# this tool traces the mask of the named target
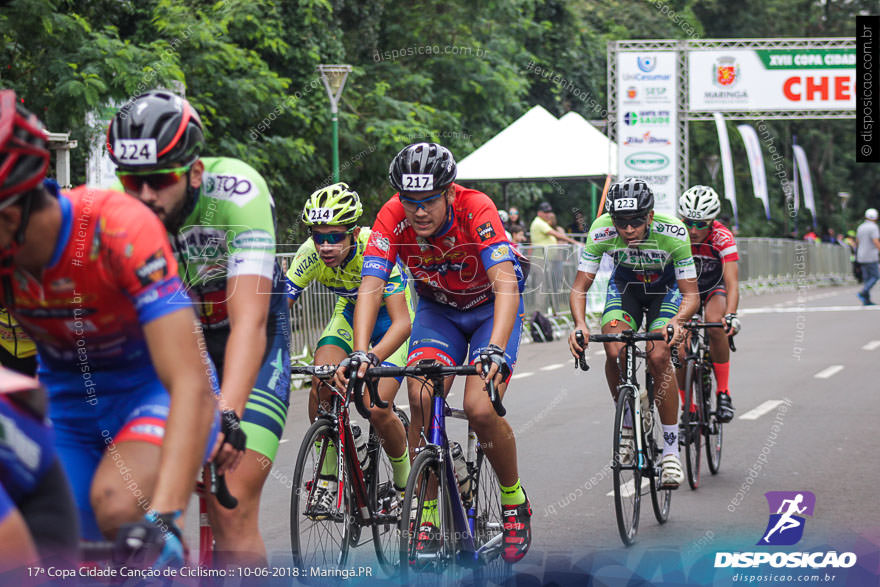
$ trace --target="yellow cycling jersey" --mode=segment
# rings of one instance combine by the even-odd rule
[[[10,354],[18,358],[25,358],[30,357],[36,354],[36,347],[34,342],[22,329],[15,319],[7,312],[5,308],[0,307],[0,345]]]

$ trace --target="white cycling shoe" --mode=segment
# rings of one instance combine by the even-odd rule
[[[680,459],[678,455],[670,454],[664,456],[661,461],[661,468],[662,468],[660,485],[661,489],[677,489],[685,478]]]

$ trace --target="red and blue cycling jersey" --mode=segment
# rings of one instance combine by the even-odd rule
[[[710,227],[710,231],[702,242],[692,242],[692,254],[697,272],[699,289],[701,293],[707,292],[718,286],[723,284],[723,264],[729,262],[736,262],[739,258],[735,238],[731,231],[721,223],[715,220]]]
[[[419,296],[459,310],[469,310],[493,300],[494,296],[487,272],[488,268],[505,261],[513,262],[521,292],[525,279],[522,265],[526,260],[514,250],[507,238],[496,207],[489,197],[481,192],[453,184],[455,195],[446,224],[431,238],[418,237],[407,219],[397,193],[379,210],[364,256],[362,276],[375,276],[387,281],[398,256],[412,273]]]

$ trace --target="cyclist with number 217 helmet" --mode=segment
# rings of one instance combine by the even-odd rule
[[[609,284],[601,324],[603,333],[618,333],[629,329],[638,330],[646,314],[646,330],[665,334],[668,323],[675,327],[672,341],[656,341],[648,347],[648,368],[657,386],[655,396],[658,404],[664,439],[661,481],[662,488],[677,488],[684,478],[680,459],[678,437],[678,403],[674,388],[674,375],[670,360],[670,346],[679,344],[683,336],[681,324],[689,319],[699,307],[695,270],[687,232],[682,223],[674,217],[655,213],[653,191],[642,179],[626,178],[612,185],[606,197],[605,212],[591,226],[570,297],[570,304],[576,328],[569,338],[570,350],[575,357],[584,350],[577,342],[576,331],[581,330],[589,343],[589,331],[585,322],[586,294],[593,282],[603,254],[609,254],[615,265]],[[623,343],[604,343],[606,354],[605,374],[613,397],[619,381],[618,359]],[[634,441],[631,431],[629,437],[624,434],[621,458],[624,464],[631,464],[634,457]],[[632,414],[624,414],[624,426],[631,430]]]
[[[342,387],[348,383],[342,375],[347,358],[352,351],[354,311],[370,229],[356,226],[363,210],[359,195],[345,183],[338,183],[316,190],[308,199],[302,213],[302,220],[312,235],[298,250],[287,273],[287,291],[290,304],[296,301],[303,290],[316,280],[339,296],[332,316],[317,342],[314,360],[314,365],[341,364],[339,382]],[[379,318],[370,338],[372,350],[361,357],[363,363],[405,366],[413,310],[405,275],[395,266],[383,292]],[[395,488],[402,494],[405,488],[410,466],[405,431],[400,419],[392,412],[391,405],[401,382],[383,378],[379,384],[380,397],[390,405],[384,409],[372,407],[370,422],[376,429],[391,463]],[[335,503],[338,486],[336,448],[331,444],[308,509],[312,517],[324,517]],[[325,388],[322,396],[318,397],[319,384],[315,377],[309,399],[309,422],[316,420],[319,404],[329,405],[329,393]]]
[[[715,219],[721,210],[720,198],[711,186],[695,185],[680,196],[678,209],[679,215],[689,232],[694,260],[697,271],[700,297],[704,312],[704,320],[708,322],[722,322],[726,325],[724,331],[717,328],[709,329],[710,351],[717,384],[719,420],[724,423],[732,421],[734,411],[729,391],[730,348],[725,336],[738,333],[741,325],[737,312],[739,298],[738,283],[738,254],[734,236],[730,230]],[[680,398],[684,401],[684,374],[682,369],[678,376]]]

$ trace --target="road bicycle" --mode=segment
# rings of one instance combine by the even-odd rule
[[[680,441],[684,449],[688,482],[692,490],[696,490],[700,484],[702,442],[705,440],[706,456],[710,472],[714,475],[719,472],[722,453],[723,433],[723,423],[717,418],[718,398],[716,393],[708,337],[708,328],[724,328],[724,324],[720,322],[707,323],[697,317],[681,325],[690,332],[686,342],[685,371],[685,397],[680,426]],[[728,337],[728,343],[732,351],[736,351],[732,337]]]
[[[510,565],[501,558],[503,546],[503,521],[498,480],[476,434],[469,428],[465,450],[466,474],[456,475],[453,452],[446,428],[446,417],[467,420],[464,410],[452,409],[446,402],[444,381],[447,376],[478,374],[477,365],[446,366],[429,359],[408,367],[377,367],[369,369],[367,377],[414,377],[432,389],[430,425],[421,433],[425,444],[415,450],[416,455],[406,488],[400,519],[400,578],[403,583],[434,585],[438,583],[458,584],[467,569],[472,569],[477,585],[489,581],[500,583],[510,574]],[[439,542],[435,551],[427,552],[417,550],[417,542],[426,500],[437,498],[437,526]],[[506,412],[493,384],[489,382],[487,386],[492,404],[499,415],[504,416]]]
[[[291,548],[294,566],[300,568],[345,569],[350,548],[360,545],[362,529],[369,525],[379,565],[387,575],[393,575],[399,565],[399,535],[397,530],[402,498],[394,488],[391,464],[381,445],[379,437],[370,426],[366,444],[366,469],[362,468],[357,452],[354,430],[349,413],[349,405],[353,400],[359,413],[368,421],[369,413],[363,401],[362,381],[351,378],[346,389],[340,389],[332,383],[337,365],[292,366],[292,375],[309,375],[318,378],[321,386],[331,392],[329,406],[319,406],[317,418],[305,434],[295,466],[291,496],[290,521]],[[317,510],[314,497],[320,482],[326,482],[328,469],[338,484],[335,499],[328,511]],[[368,384],[372,406],[387,407],[372,384]],[[408,416],[394,406],[393,410],[407,431],[409,424]]]
[[[634,543],[638,529],[642,496],[650,493],[653,510],[658,523],[663,524],[668,520],[671,501],[671,489],[661,489],[660,484],[661,472],[660,455],[663,440],[659,412],[654,400],[654,381],[646,368],[645,391],[641,393],[636,373],[646,358],[646,352],[636,346],[636,342],[663,340],[667,337],[660,333],[643,333],[627,330],[619,333],[589,335],[590,342],[619,342],[625,345],[619,356],[621,377],[617,389],[616,408],[614,422],[612,464],[615,512],[619,534],[624,544],[628,546]],[[588,370],[584,354],[576,360],[581,369]],[[576,340],[582,348],[585,342],[582,331],[576,331]],[[631,427],[624,426],[627,411],[631,416]],[[629,444],[628,454],[621,454],[624,443]]]

